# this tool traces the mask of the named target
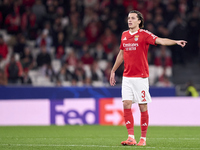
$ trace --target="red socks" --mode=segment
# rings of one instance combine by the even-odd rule
[[[134,124],[134,121],[131,109],[124,109],[124,117],[125,123],[128,133],[128,135],[134,135],[134,126],[133,128]]]
[[[146,136],[148,125],[149,118],[148,111],[144,111],[146,112],[141,112],[141,137],[146,137]]]
[[[128,135],[134,135],[134,121],[131,109],[124,109],[124,115],[125,123],[128,133]],[[146,136],[148,125],[149,118],[148,111],[144,111],[146,112],[141,112],[141,137],[146,137]]]

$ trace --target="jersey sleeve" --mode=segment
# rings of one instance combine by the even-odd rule
[[[122,41],[121,39],[120,50],[123,50],[123,46]]]
[[[122,33],[120,45],[120,50],[124,50],[122,41],[123,35],[123,33]]]
[[[156,42],[157,36],[148,31],[146,31],[146,43],[153,45],[156,45],[155,40]]]

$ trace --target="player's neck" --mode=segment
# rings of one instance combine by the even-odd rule
[[[137,27],[135,28],[130,28],[130,32],[133,33],[139,30],[141,28]]]

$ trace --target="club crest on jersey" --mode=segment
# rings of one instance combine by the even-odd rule
[[[138,41],[139,35],[135,35],[134,37],[136,38],[133,40]]]

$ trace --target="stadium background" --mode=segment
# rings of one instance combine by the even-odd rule
[[[120,86],[123,69],[123,65],[117,70],[116,74],[117,86],[113,88],[109,86],[109,75],[119,49],[120,37],[123,31],[127,29],[127,15],[130,10],[136,9],[143,13],[145,20],[145,28],[160,37],[168,37],[174,39],[183,39],[188,41],[187,47],[183,48],[176,46],[167,47],[163,46],[150,46],[149,50],[148,59],[150,66],[150,91],[153,97],[152,110],[160,108],[160,102],[165,103],[166,112],[173,102],[174,106],[170,112],[165,114],[171,119],[170,122],[152,122],[152,125],[200,125],[194,114],[198,114],[199,98],[181,98],[176,96],[186,96],[185,90],[189,81],[193,83],[198,91],[200,88],[200,56],[199,52],[200,44],[200,32],[199,28],[200,24],[200,2],[197,0],[140,0],[136,1],[130,0],[47,0],[1,0],[0,5],[0,83],[0,117],[1,125],[30,125],[71,124],[106,124],[121,125],[120,118],[120,110],[122,109],[120,103]],[[184,115],[178,122],[172,117],[177,111],[176,107],[186,110]],[[185,116],[193,116],[190,121],[182,122]],[[195,104],[189,107],[188,102]],[[139,119],[137,119],[136,124],[139,125]],[[119,118],[117,123],[115,117]],[[139,112],[135,109],[134,113]],[[168,120],[163,118],[164,121]]]

